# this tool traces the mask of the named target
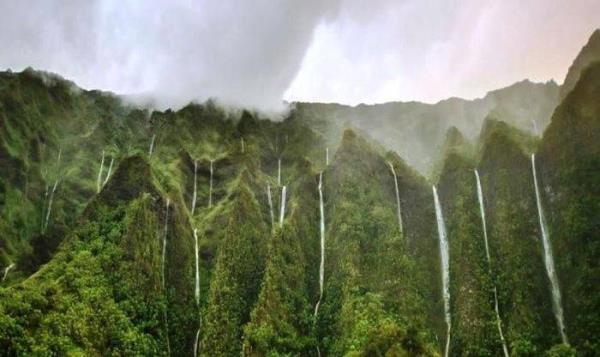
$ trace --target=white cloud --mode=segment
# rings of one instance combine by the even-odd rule
[[[352,104],[382,102],[396,100],[416,100],[433,102],[452,96],[471,98],[483,96],[486,92],[528,78],[537,81],[556,80],[561,83],[571,62],[596,27],[600,25],[600,2],[587,0],[542,0],[522,1],[518,0],[496,1],[466,0],[460,1],[406,0],[402,2],[380,1],[374,5],[368,2],[344,1],[339,17],[332,22],[321,24],[315,34],[315,38],[304,59],[301,68],[285,94],[288,100],[335,102]]]
[[[28,66],[56,72],[87,88],[97,88],[125,94],[146,94],[155,97],[163,105],[180,106],[190,101],[216,97],[227,103],[269,109],[280,107],[283,99],[350,103],[407,100],[435,101],[450,96],[472,97],[525,78],[544,81],[554,77],[561,82],[571,61],[599,22],[600,4],[597,0],[530,0],[485,1],[477,0],[324,0],[235,1],[185,0],[85,0],[3,0],[0,4],[0,68],[22,69]]]

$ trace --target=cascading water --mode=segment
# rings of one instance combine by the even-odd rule
[[[164,227],[163,242],[162,246],[161,269],[161,282],[163,293],[165,297],[165,303],[167,300],[166,286],[165,267],[166,253],[168,230],[168,224],[170,203],[170,199],[167,198],[166,205],[165,223]],[[168,355],[171,356],[170,348],[170,344],[168,324],[168,319],[167,304],[165,304],[165,308],[163,311],[163,316],[166,334],[166,340]]]
[[[197,196],[197,160],[195,160],[194,163],[194,175],[193,192],[191,208],[191,214],[193,215],[195,211]]]
[[[278,186],[281,186],[281,158],[279,158],[278,161],[278,176],[277,180]]]
[[[438,231],[440,252],[442,272],[442,282],[444,306],[445,320],[447,327],[447,331],[445,351],[444,355],[447,357],[449,354],[450,340],[451,326],[450,303],[449,278],[449,248],[447,240],[446,230],[442,211],[436,187],[432,186],[433,191],[437,224]]]
[[[44,233],[47,228],[49,223],[50,215],[52,210],[53,198],[59,182],[59,178],[57,178],[54,183],[52,190],[51,189],[50,194],[48,202],[48,207],[46,213],[45,223],[44,224],[43,231]]]
[[[241,139],[241,152],[244,153],[245,151],[245,145],[243,137]]]
[[[46,185],[45,189],[45,193],[43,202],[42,206],[41,225],[41,231],[42,235],[44,233],[45,225],[45,220],[46,204],[48,199],[49,191],[49,185]]]
[[[270,211],[271,227],[274,227],[274,218],[273,205],[271,191],[270,185],[267,185],[267,195],[268,203]]]
[[[535,162],[535,154],[531,154],[532,169],[538,214],[544,252],[544,260],[547,274],[551,284],[552,296],[552,304],[555,316],[561,337],[563,343],[568,344],[568,339],[565,330],[563,311],[561,299],[561,293],[553,257],[552,248],[550,244],[548,230],[541,201],[537,177]]]
[[[149,150],[148,156],[151,157],[153,152],[155,140],[156,135],[154,134],[152,137],[150,145]]]
[[[533,130],[535,135],[538,136],[539,134],[539,132],[536,120],[534,119],[532,119]]]
[[[193,232],[195,243],[195,296],[197,305],[199,305],[200,293],[200,281],[199,260],[199,251],[198,242],[197,229],[194,229]]]
[[[170,199],[167,198],[166,205],[166,209],[165,220],[162,249],[161,266],[162,288],[165,289],[165,267],[166,249],[167,245],[168,227],[169,212],[170,204]]]
[[[319,182],[318,186],[319,198],[320,220],[320,243],[321,255],[319,273],[319,298],[315,306],[314,314],[315,318],[317,316],[321,300],[322,300],[324,287],[324,275],[325,253],[325,223],[323,195],[322,185],[322,181],[323,171],[319,175]]]
[[[60,165],[61,159],[62,149],[59,149],[58,157],[57,160],[56,171],[57,177],[54,183],[52,190],[51,190],[48,202],[48,208],[46,212],[46,215],[45,222],[42,229],[42,233],[44,233],[48,226],[53,202],[53,198],[60,180]]]
[[[104,167],[105,153],[103,149],[102,154],[101,161],[101,165],[98,173],[97,182],[97,193],[99,193],[101,189],[102,181],[102,175]]]
[[[14,263],[10,263],[4,270],[4,272],[2,280],[3,281],[5,280],[9,272],[15,265]]]
[[[491,264],[491,259],[489,249],[485,212],[484,205],[482,188],[479,174],[476,168],[474,171],[476,178],[478,200],[479,202],[483,233],[486,257],[488,265],[488,271],[490,275],[492,275]],[[499,311],[498,297],[497,288],[495,284],[493,289],[494,301],[494,308],[496,316],[496,323],[499,334],[502,344],[503,350],[505,357],[509,357],[509,353],[502,329],[502,323]]]
[[[196,357],[198,354],[198,348],[200,333],[200,328],[198,328],[195,338],[195,340],[193,350],[193,356]]]
[[[106,185],[110,177],[112,170],[112,169],[114,162],[114,157],[111,157],[111,159],[106,176],[103,182],[102,186]]]
[[[213,175],[214,171],[213,166],[214,160],[210,160],[210,171],[209,190],[209,197],[208,206],[209,208],[212,207],[212,200],[213,182]]]
[[[280,212],[280,216],[279,223],[280,227],[283,227],[283,223],[285,214],[286,194],[286,190],[287,190],[286,186],[283,186],[282,188],[281,199],[281,203],[280,208],[281,206]]]
[[[330,165],[329,164],[329,148],[326,148],[326,166]]]
[[[394,178],[397,209],[397,213],[399,226],[399,230],[401,235],[403,234],[403,225],[401,211],[401,204],[399,196],[399,189],[397,177],[393,164],[391,162],[387,162],[392,172]]]

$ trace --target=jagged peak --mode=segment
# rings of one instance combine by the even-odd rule
[[[565,98],[568,93],[574,88],[580,77],[583,70],[595,61],[600,60],[600,29],[596,29],[592,34],[586,43],[577,55],[569,69],[566,76],[560,91],[560,99]]]

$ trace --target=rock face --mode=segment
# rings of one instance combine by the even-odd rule
[[[570,67],[568,71],[563,84],[560,89],[560,96],[561,100],[565,98],[568,93],[571,92],[579,80],[583,70],[592,63],[600,60],[600,29],[597,29],[592,35],[585,46],[581,50]]]
[[[0,272],[9,271],[0,284],[0,351],[8,355],[191,355],[196,348],[199,355],[273,355],[438,356],[444,353],[446,333],[438,235],[432,185],[436,186],[447,232],[451,326],[450,355],[503,355],[493,289],[509,355],[595,355],[600,348],[600,268],[600,140],[600,63],[590,63],[551,117],[551,122],[541,137],[516,127],[510,110],[483,110],[468,129],[418,121],[418,109],[384,130],[399,131],[414,113],[412,125],[431,126],[441,145],[416,137],[402,143],[407,151],[417,141],[437,158],[434,178],[423,177],[403,156],[386,149],[368,127],[348,128],[324,118],[319,105],[297,105],[283,121],[270,121],[250,112],[232,113],[210,102],[190,105],[177,111],[150,112],[130,107],[111,94],[82,90],[55,76],[28,70],[21,73],[0,73],[0,163],[5,170],[0,170]],[[562,344],[552,311],[551,285],[547,278],[529,156],[535,152],[540,201],[547,216],[549,242],[553,249],[570,346]],[[114,161],[113,173],[98,193],[97,186],[103,152]],[[44,233],[39,226],[49,199],[46,193],[58,178],[51,218]],[[284,224],[272,224],[271,211],[280,212],[284,184],[287,191]],[[321,211],[325,218],[323,288],[321,295]],[[482,209],[486,216],[489,253],[487,257],[482,226]],[[359,110],[366,122],[374,109],[360,107],[340,112]],[[474,169],[480,174],[483,208],[479,199]],[[468,107],[453,99],[439,106]],[[406,136],[420,131],[407,127]],[[328,166],[325,161],[326,147],[330,152]]]

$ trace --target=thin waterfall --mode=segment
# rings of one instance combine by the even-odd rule
[[[278,186],[281,186],[281,158],[279,158],[278,161],[278,179],[277,177]]]
[[[279,222],[280,227],[284,226],[283,225],[284,218],[285,214],[286,194],[286,186],[283,186],[282,188],[281,199],[281,203],[280,207],[281,207],[280,213],[280,217]]]
[[[148,156],[151,157],[154,149],[154,146],[156,135],[154,134],[151,139],[151,143],[150,144]]]
[[[48,208],[46,212],[46,215],[45,222],[42,227],[42,233],[44,233],[47,228],[49,221],[52,208],[53,200],[55,192],[59,183],[60,177],[60,167],[62,151],[62,148],[60,148],[58,154],[56,166],[56,173],[57,177],[54,183],[52,190],[51,190],[48,202]]]
[[[393,165],[391,162],[387,162],[392,172],[394,178],[397,209],[398,222],[399,226],[399,230],[401,235],[403,234],[403,225],[401,211],[401,204],[399,196],[399,187],[396,173]]]
[[[197,196],[197,160],[194,160],[194,175],[193,192],[191,208],[191,214],[193,215],[195,211]]]
[[[163,291],[165,288],[165,267],[166,249],[167,245],[168,227],[169,212],[170,204],[170,199],[167,198],[166,205],[165,223],[164,228],[162,250],[161,267],[162,285]]]
[[[542,235],[542,240],[544,252],[544,260],[547,274],[551,284],[553,309],[561,337],[563,343],[568,344],[568,340],[565,329],[561,296],[557,273],[556,273],[552,249],[549,239],[548,229],[541,201],[537,177],[535,162],[535,154],[531,155],[532,168],[538,213],[540,228]]]
[[[241,137],[241,152],[244,153],[245,151],[245,146],[244,139],[245,138]]]
[[[102,175],[104,167],[105,153],[104,149],[103,151],[102,149],[101,165],[98,173],[97,182],[97,193],[99,193],[101,189],[102,181]]]
[[[532,119],[533,130],[535,135],[537,136],[539,135],[539,131],[536,120],[534,119]]]
[[[447,327],[446,345],[444,355],[447,357],[449,354],[451,327],[450,302],[449,279],[449,249],[445,225],[442,211],[436,187],[432,186],[433,191],[438,232],[442,273],[442,282],[444,306],[445,320]]]
[[[212,207],[212,200],[213,182],[213,175],[214,171],[213,166],[214,160],[210,160],[210,171],[209,190],[209,197],[208,206],[209,208]]]
[[[165,328],[166,336],[166,340],[168,355],[171,356],[170,345],[169,333],[168,322],[168,311],[167,313],[168,305],[168,301],[166,289],[165,290],[166,285],[165,268],[166,252],[168,229],[168,224],[170,203],[170,199],[167,198],[166,205],[165,223],[164,227],[163,242],[162,248],[161,267],[161,281],[163,293],[165,297],[165,308],[163,312],[163,316]]]
[[[111,174],[113,165],[114,163],[114,157],[111,157],[111,159],[106,176],[102,185],[103,187],[107,183]]]
[[[193,356],[196,357],[198,354],[198,348],[200,333],[200,328],[198,328],[195,339],[193,350]]]
[[[479,202],[482,225],[484,240],[485,250],[488,266],[488,273],[492,276],[491,261],[487,232],[486,220],[485,213],[484,205],[482,188],[479,174],[476,168],[474,171],[476,179],[478,200]],[[500,318],[498,299],[497,287],[494,283],[493,291],[494,299],[494,308],[496,316],[496,323],[499,334],[502,344],[503,350],[505,357],[509,357],[509,354],[505,338],[503,333],[501,316]]]
[[[329,164],[329,148],[326,148],[326,166],[330,165]]]
[[[193,232],[195,243],[195,296],[197,305],[199,306],[200,300],[199,302],[200,296],[200,281],[199,260],[199,253],[198,242],[197,229],[194,229]]]
[[[59,178],[58,177],[55,181],[49,197],[48,206],[46,213],[45,223],[43,229],[43,233],[46,230],[49,223],[50,215],[52,210],[53,198],[59,182]]]
[[[5,281],[6,278],[9,272],[15,265],[15,264],[11,262],[4,270],[3,279],[2,277],[2,282]]]
[[[315,307],[314,316],[316,317],[318,313],[319,306],[323,296],[324,284],[325,245],[325,223],[323,195],[322,185],[322,181],[323,171],[319,175],[319,182],[318,186],[319,198],[320,220],[320,243],[321,255],[319,273],[319,298]]]
[[[46,204],[48,199],[49,191],[49,185],[46,185],[44,198],[42,206],[41,225],[41,232],[43,235],[44,231],[45,221]]]
[[[271,191],[270,185],[268,183],[267,188],[267,195],[268,203],[270,211],[271,227],[274,227],[274,218],[273,205]]]

